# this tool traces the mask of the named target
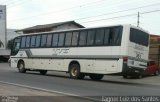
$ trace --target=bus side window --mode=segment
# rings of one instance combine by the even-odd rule
[[[51,47],[52,35],[53,34],[48,34],[47,38],[46,47]]]
[[[59,36],[58,46],[63,46],[64,45],[64,41],[65,33],[60,33]]]
[[[72,46],[77,46],[78,45],[78,41],[79,33],[77,32],[73,32],[72,39]]]
[[[32,36],[31,39],[31,43],[30,47],[35,47],[36,41],[36,36]]]
[[[21,48],[25,48],[26,38],[26,36],[22,36],[21,41]]]
[[[106,28],[108,29],[105,29],[105,30],[104,43],[104,45],[109,45],[109,42],[110,38],[109,40],[110,36],[110,29]]]
[[[73,32],[68,32],[66,33],[65,42],[65,46],[70,46],[71,45],[72,33]]]
[[[47,35],[42,35],[41,42],[41,47],[46,47],[46,45]]]
[[[26,47],[29,48],[30,46],[30,38],[32,37],[28,36],[26,38]]]
[[[40,47],[40,45],[41,35],[37,35],[36,38],[36,42],[35,47]]]
[[[52,47],[57,47],[58,41],[58,36],[59,38],[58,34],[53,34]]]
[[[112,28],[112,45],[117,46],[121,44],[121,37],[120,28],[116,27],[114,28]]]
[[[16,38],[14,42],[15,50],[19,50],[20,46],[20,37],[18,38]]]
[[[95,45],[102,45],[103,43],[104,33],[104,29],[98,29],[96,32]]]
[[[79,46],[83,46],[86,45],[87,32],[88,31],[81,31],[80,33],[79,42]]]
[[[88,30],[87,41],[87,45],[93,45],[94,43],[95,34],[95,30],[90,30],[89,32]]]

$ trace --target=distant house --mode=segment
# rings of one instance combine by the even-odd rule
[[[70,29],[83,28],[85,27],[79,24],[74,21],[66,21],[68,22],[63,22],[48,24],[42,25],[38,25],[31,27],[19,30],[15,31],[20,34],[26,34],[35,33],[42,32],[57,31]]]

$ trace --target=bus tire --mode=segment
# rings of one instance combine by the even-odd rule
[[[40,74],[42,75],[46,75],[47,71],[48,70],[40,70]]]
[[[18,69],[20,73],[26,73],[25,65],[23,61],[19,61],[21,62],[18,62]]]
[[[77,64],[71,64],[69,67],[69,73],[71,78],[76,79],[84,79],[85,75],[86,74],[81,73],[80,70],[80,66]]]
[[[143,77],[143,75],[141,74],[137,77],[140,79],[144,78]]]
[[[159,71],[157,69],[156,72],[155,71],[154,75],[157,76],[159,75]]]
[[[89,74],[89,77],[93,80],[100,80],[105,76],[102,74]]]
[[[128,78],[128,75],[123,75],[123,78],[126,79]]]

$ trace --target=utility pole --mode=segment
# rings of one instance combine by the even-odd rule
[[[139,27],[140,21],[140,13],[138,11],[137,22],[137,27]]]

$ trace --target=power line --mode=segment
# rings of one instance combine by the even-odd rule
[[[143,12],[140,14],[146,14],[150,13],[159,12],[160,10],[158,9],[159,10],[155,10]]]
[[[84,22],[79,22],[82,23],[90,23],[91,21],[91,23],[99,21],[108,20],[110,19],[111,20],[115,19],[129,17],[138,15],[136,13],[134,14],[125,15],[113,17],[103,19],[93,20],[88,21]],[[157,12],[159,12],[160,10],[158,9],[159,10],[155,10],[142,12],[139,14],[147,14]]]
[[[75,6],[68,8],[63,9],[54,11],[52,12],[42,13],[35,16],[30,16],[30,19],[32,17],[36,17],[41,15],[45,15],[58,12],[58,13],[63,12],[67,10],[73,9],[85,6],[94,4],[101,1],[106,1],[104,0],[98,0],[98,1],[86,3],[81,5]],[[17,20],[29,19],[28,18],[28,16],[27,18],[22,18]],[[12,20],[11,19],[11,21],[12,21]]]
[[[125,2],[119,0],[118,2],[116,2],[118,5],[115,5],[115,1],[112,7],[111,4],[109,6],[106,6],[106,4],[104,3],[101,5],[96,6],[96,9],[93,9],[91,8],[91,9],[88,9],[80,13],[78,15],[83,15],[85,13],[87,14],[87,13],[93,13],[94,14],[93,12],[92,12],[93,10],[96,10],[96,14],[98,9],[100,9],[100,12],[106,12],[107,11],[113,10],[114,8],[117,9],[117,6],[121,6],[124,4],[126,5],[131,3],[130,1],[129,2],[128,1],[125,1]],[[87,17],[81,17],[81,18],[78,18],[76,19],[77,20],[77,19],[81,19],[81,18],[87,18]],[[88,10],[92,10],[92,11],[86,13],[86,11],[88,11]],[[92,15],[92,16],[88,16],[88,17],[95,17]],[[98,15],[102,15],[102,13],[99,14]],[[104,8],[102,11],[101,8]],[[106,13],[103,13],[103,14],[106,14]],[[111,2],[109,2],[110,4]],[[112,0],[113,1],[113,0]],[[127,2],[128,2],[128,3]],[[105,8],[104,8],[105,7]],[[97,15],[96,15],[97,16]]]
[[[105,20],[114,19],[120,18],[134,16],[138,14],[130,14],[128,15],[118,16],[114,17],[101,19],[96,20],[92,20],[83,22],[80,23],[85,23],[94,22],[101,21]],[[148,11],[140,13],[141,14],[146,14],[150,13],[159,12],[160,10],[155,10],[151,11]]]
[[[27,0],[22,0],[19,2],[14,2],[8,5],[7,3],[9,9],[10,8],[15,7],[15,5],[19,6],[18,5],[26,4],[24,3],[29,1]]]
[[[120,18],[133,16],[138,15],[136,14],[131,14],[127,15],[119,16],[107,18],[95,20],[93,20],[82,22],[80,23],[85,23],[94,22],[101,21],[105,20],[114,19]]]
[[[8,1],[6,0],[4,0],[0,2],[1,5],[2,3],[2,5]],[[13,0],[9,0],[11,1]]]
[[[132,8],[124,10],[115,11],[115,12],[106,13],[98,15],[86,17],[83,17],[75,19],[73,20],[78,20],[89,19],[90,18],[102,16],[109,15],[117,13],[126,12],[127,11],[136,10],[137,9],[150,7],[160,5],[160,3],[156,3],[152,4],[139,7]],[[15,21],[20,20],[29,19],[27,18],[29,17],[15,20],[9,20],[11,21]],[[67,10],[65,9],[61,10],[60,11]],[[46,14],[42,14],[45,15],[49,13],[44,13]],[[38,17],[36,16],[31,16],[34,17]],[[55,12],[58,12],[59,10],[57,11]],[[93,1],[92,3],[94,3]],[[86,5],[87,5],[87,4],[86,3]],[[41,15],[41,14],[40,13],[40,15]],[[30,16],[30,18],[31,18],[31,17]]]
[[[99,1],[100,4],[97,3],[93,5],[89,5],[85,7],[84,6],[83,9],[86,9],[84,10],[83,10],[84,11],[77,14],[81,15],[89,13],[92,13],[90,12],[85,13],[87,12],[85,11],[92,11],[96,10],[97,11],[98,10],[103,8],[104,9],[99,11],[102,12],[104,12],[109,9],[113,9],[114,7],[117,8],[115,6],[115,3],[118,4],[118,5],[116,5],[117,6],[120,4],[122,4],[122,2],[123,0],[122,1],[118,0],[118,3],[116,0],[116,2],[112,0],[107,2],[111,3],[113,3],[108,6],[107,7],[105,1],[104,3],[100,2]],[[82,11],[82,8],[81,9],[77,9],[81,11]],[[96,9],[93,9],[94,6]],[[106,0],[106,1],[107,1],[108,0]],[[92,8],[91,9],[91,7],[92,7]],[[96,12],[96,13],[97,13],[98,12]]]
[[[18,2],[20,0],[14,0],[6,1],[8,0],[4,1],[3,0],[2,4],[7,5],[13,4]]]
[[[118,13],[124,12],[132,10],[140,9],[141,8],[145,8],[153,6],[160,5],[160,3],[155,3],[153,4],[144,6],[133,8],[128,9],[124,10],[115,11],[115,12],[106,13],[94,16],[85,17],[76,19],[74,20],[79,20],[91,18],[96,17],[107,15]]]
[[[104,0],[99,0],[97,1],[91,2],[82,4],[82,5],[75,6],[68,8],[64,9],[51,12],[47,12],[50,13],[57,12],[70,9],[77,8],[84,6],[85,6],[96,3],[102,1],[106,1]],[[44,14],[45,14],[45,13],[44,12]]]
[[[138,11],[137,22],[137,27],[139,27],[140,21],[140,15]]]
[[[124,10],[123,10],[112,12],[105,14],[98,15],[94,16],[86,17],[74,19],[75,20],[88,19],[89,18],[101,16],[108,15],[116,13],[125,12],[125,11],[134,10],[136,9],[149,7],[153,6],[160,5],[160,3],[155,3],[153,4],[144,6],[132,8]],[[104,19],[97,20],[93,21],[95,20],[91,20],[94,22],[108,19],[113,19],[126,17],[131,15],[124,15],[125,16],[116,17],[112,17]],[[85,22],[81,22],[84,23],[90,22],[92,21],[87,21]],[[133,16],[138,14],[136,14],[132,15],[132,17]],[[93,3],[92,1],[91,3]],[[67,7],[66,9],[68,9]],[[142,14],[141,12],[140,14]],[[45,15],[44,13],[43,15]],[[100,1],[101,0],[99,0],[99,1]],[[96,0],[96,2],[97,2],[97,1]],[[87,5],[87,4],[86,3],[86,5]],[[77,7],[76,6],[76,8],[77,8]],[[147,14],[147,11],[146,12]],[[144,12],[143,11],[143,13],[144,13]],[[27,16],[27,18],[28,18],[28,17]]]
[[[110,14],[114,14],[114,13],[120,13],[120,12],[130,11],[131,10],[139,9],[139,8],[146,8],[146,7],[156,6],[156,5],[160,5],[160,3],[154,3],[155,4],[145,5],[146,6],[136,7],[136,8],[126,9],[126,10],[120,10],[121,11],[111,12],[111,13],[107,13],[107,14],[101,14],[101,15],[91,16],[91,17],[83,17],[83,18],[74,19],[74,20],[88,19],[88,18],[98,17],[98,16],[110,15]],[[118,18],[121,18],[121,17],[126,17],[126,16],[133,16],[137,14],[133,14],[133,15],[125,15],[125,16],[120,16]],[[143,12],[144,15],[145,13],[150,13],[153,12],[153,11],[150,11],[150,12]],[[90,21],[82,22],[82,23],[90,22]],[[112,18],[117,18],[117,17],[112,17]],[[140,15],[138,15],[139,16],[138,19],[139,19]],[[154,11],[154,12],[157,12],[157,11]],[[111,19],[111,18],[108,18],[108,19]],[[101,20],[104,20],[104,19],[101,19]],[[98,20],[95,20],[95,21],[98,21]],[[139,20],[138,21],[140,23]],[[158,10],[159,11],[159,10]]]
[[[22,6],[19,4],[25,3],[23,2],[19,2],[18,4],[12,5],[10,6],[9,4],[9,8],[10,8],[18,6]],[[62,5],[64,3],[63,1]],[[20,0],[16,0],[18,1]],[[27,1],[29,0],[27,0],[25,0]],[[22,1],[23,0],[21,0],[21,1]],[[30,0],[31,1],[33,0]],[[72,1],[73,1],[74,0],[72,0]],[[17,6],[15,6],[15,5],[16,5]]]

